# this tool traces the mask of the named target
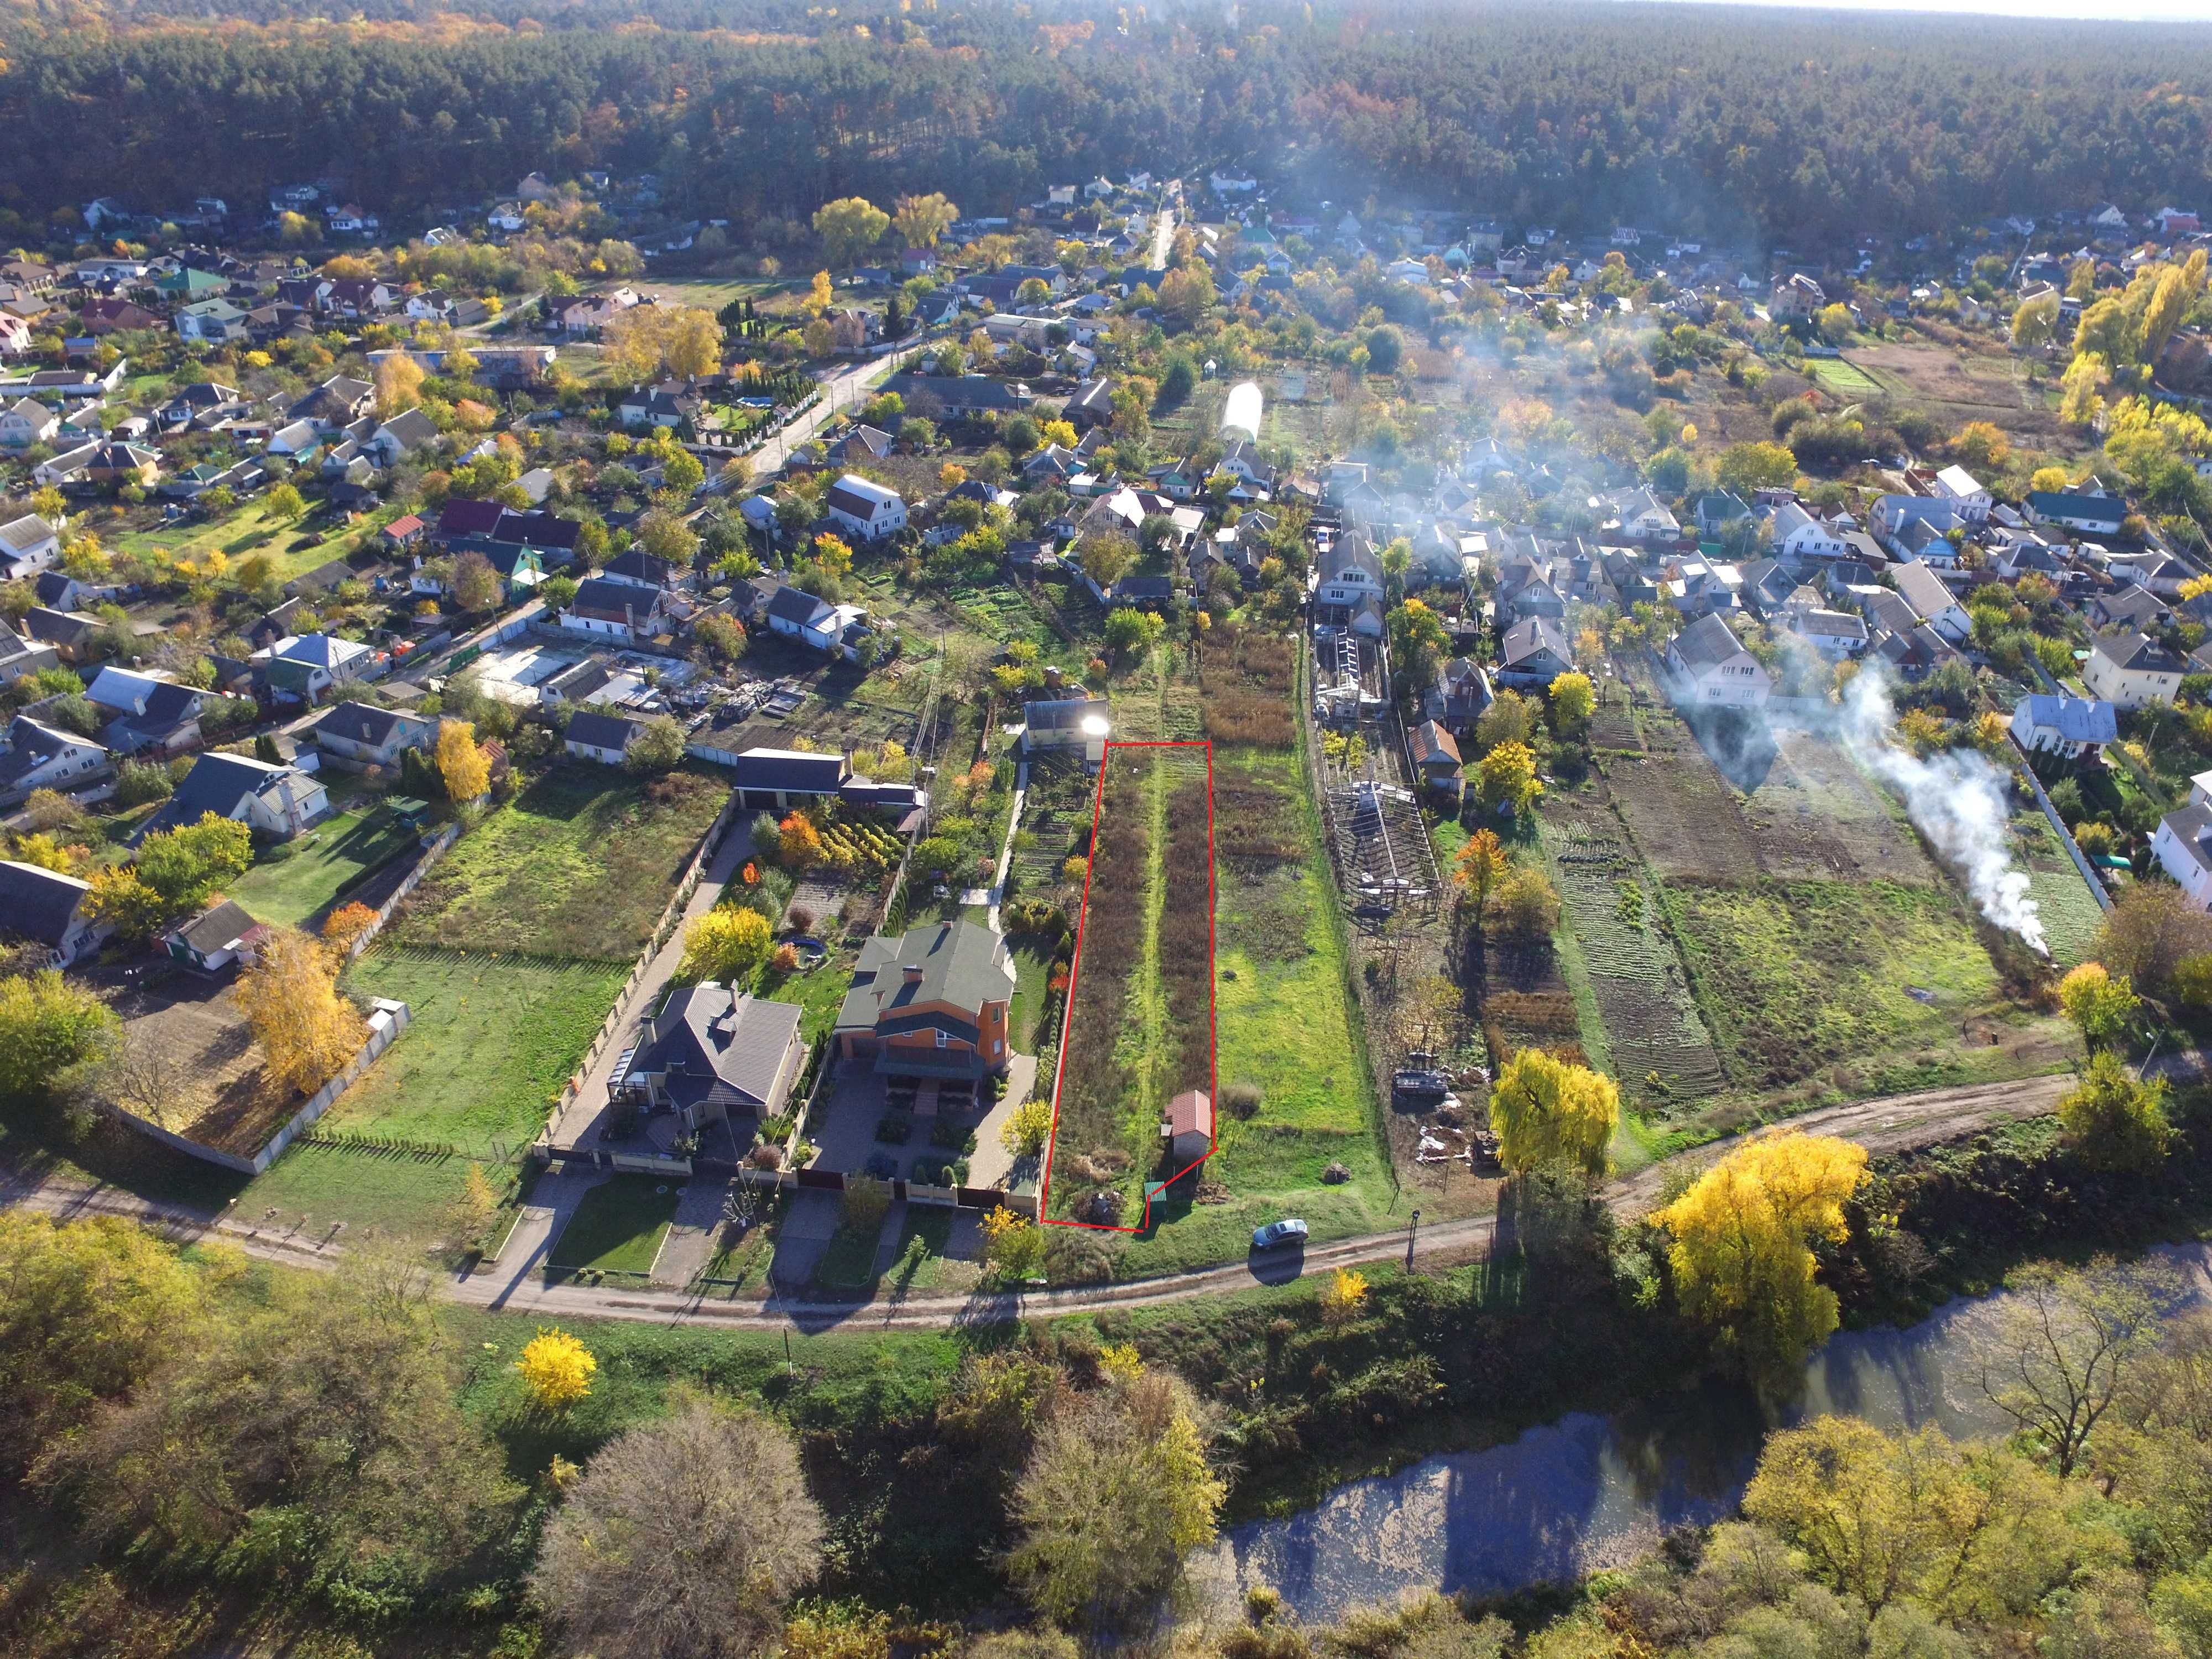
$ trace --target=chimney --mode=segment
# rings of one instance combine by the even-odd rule
[[[902,964],[902,973],[905,983],[911,985],[920,985],[923,976],[923,969],[920,963]]]

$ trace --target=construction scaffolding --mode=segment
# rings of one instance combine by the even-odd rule
[[[1405,760],[1406,749],[1395,708],[1382,691],[1389,683],[1387,647],[1341,630],[1316,629],[1314,636],[1316,730],[1325,722],[1332,732],[1326,741],[1316,735],[1312,759],[1329,851],[1341,898],[1356,922],[1376,929],[1403,912],[1426,919],[1435,916],[1443,891],[1440,870]]]

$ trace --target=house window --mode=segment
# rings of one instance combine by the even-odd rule
[[[948,1046],[948,1035],[941,1028],[934,1031],[935,1046],[939,1048],[943,1048]]]

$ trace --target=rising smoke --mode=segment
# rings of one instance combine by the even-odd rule
[[[2017,934],[2039,954],[2049,955],[2037,904],[2029,896],[2030,878],[2013,863],[2008,837],[2008,777],[1984,757],[1971,749],[1952,750],[1922,758],[1899,746],[1891,737],[1896,718],[1886,678],[1878,666],[1869,665],[1854,678],[1842,705],[1838,736],[1856,761],[1899,790],[1911,821],[1959,873],[1978,908],[1993,925]]]

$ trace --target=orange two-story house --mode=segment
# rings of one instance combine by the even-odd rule
[[[883,1074],[975,1079],[1005,1070],[1010,1059],[1007,1021],[1017,975],[1003,938],[986,926],[959,920],[916,927],[902,936],[874,938],[864,946],[832,1036],[839,1056],[872,1060]]]

